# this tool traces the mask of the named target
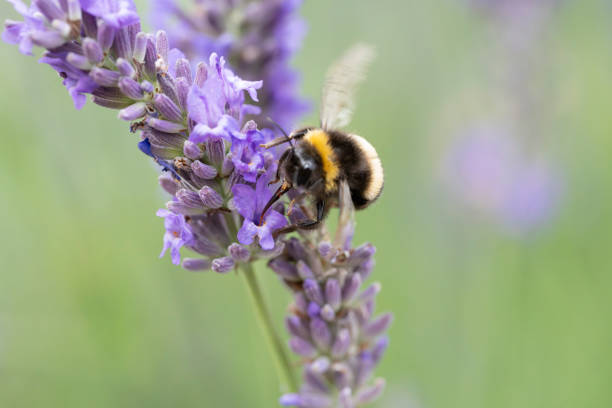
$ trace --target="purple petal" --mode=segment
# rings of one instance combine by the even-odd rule
[[[245,219],[242,226],[239,231],[237,235],[237,239],[241,244],[248,245],[252,244],[258,228],[254,223],[246,219]]]
[[[260,221],[258,220],[254,220],[256,197],[255,192],[252,188],[247,185],[241,184],[237,184],[232,187],[233,201],[234,205],[238,212],[246,219],[252,221]]]

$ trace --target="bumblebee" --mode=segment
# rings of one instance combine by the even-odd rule
[[[320,113],[321,123],[320,127],[306,127],[262,145],[267,148],[285,143],[292,145],[280,157],[276,178],[270,184],[283,180],[281,185],[266,205],[261,216],[262,220],[265,213],[275,202],[292,189],[296,189],[303,192],[291,202],[289,212],[295,202],[307,195],[312,196],[316,209],[316,218],[287,227],[280,232],[284,233],[298,229],[314,229],[325,217],[331,208],[338,205],[339,186],[342,181],[348,184],[353,205],[357,209],[364,209],[376,200],[382,192],[384,181],[383,169],[377,153],[373,146],[363,137],[338,130],[349,124],[352,116],[356,87],[365,77],[365,71],[373,57],[373,49],[364,45],[356,45],[351,48],[336,62],[329,69],[323,89]]]

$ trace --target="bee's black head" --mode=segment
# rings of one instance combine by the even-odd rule
[[[287,158],[283,163],[283,168],[284,178],[295,187],[308,189],[314,186],[318,182],[324,179],[323,169],[320,156],[312,145],[305,143],[298,143],[296,147],[290,149]]]

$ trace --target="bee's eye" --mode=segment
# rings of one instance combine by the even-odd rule
[[[306,185],[310,177],[312,172],[311,172],[310,168],[305,167],[301,167],[298,171],[297,178],[297,185],[302,186]]]

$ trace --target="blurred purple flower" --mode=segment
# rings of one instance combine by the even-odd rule
[[[513,139],[509,135],[490,128],[481,128],[462,136],[449,150],[443,162],[443,178],[449,192],[465,205],[475,210],[491,216],[510,231],[524,233],[540,227],[553,218],[556,212],[561,190],[561,175],[544,162],[524,157]]]
[[[119,29],[139,22],[139,17],[137,13],[136,8],[132,0],[80,0],[82,9],[92,15],[100,18],[112,28]]]
[[[192,59],[201,60],[213,52],[226,57],[233,70],[242,77],[248,79],[262,79],[265,85],[260,94],[260,104],[261,112],[251,112],[258,123],[263,124],[266,117],[272,118],[286,128],[292,128],[297,118],[308,110],[309,104],[297,96],[298,92],[299,78],[297,72],[290,67],[290,60],[301,44],[305,31],[305,25],[297,13],[302,0],[265,0],[257,2],[234,3],[209,0],[194,0],[190,8],[185,9],[174,0],[155,1],[150,19],[155,27],[163,28],[168,32],[170,39]]]

